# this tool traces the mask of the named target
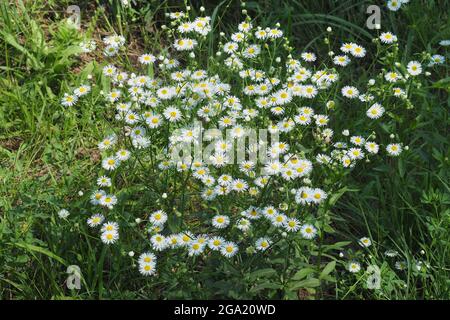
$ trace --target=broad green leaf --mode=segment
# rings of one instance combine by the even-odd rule
[[[289,287],[293,290],[304,288],[312,288],[320,286],[320,280],[316,278],[310,278],[301,281],[295,282]]]
[[[254,279],[262,277],[266,277],[272,275],[276,273],[276,270],[275,270],[271,268],[267,268],[258,270],[255,271],[250,273],[249,276],[250,279]]]
[[[37,252],[46,255],[51,258],[59,262],[64,265],[67,265],[67,262],[62,258],[53,253],[47,249],[42,247],[40,247],[30,244],[23,242],[13,244],[16,246],[24,249],[31,252]]]
[[[307,277],[307,276],[315,271],[314,269],[310,268],[304,268],[295,273],[291,280],[296,280],[294,281],[302,280],[302,279]]]
[[[266,282],[261,284],[260,284],[250,290],[251,292],[255,292],[266,289],[278,289],[282,288],[281,284],[279,284],[271,282]]]
[[[319,277],[319,279],[323,279],[324,277],[328,275],[334,270],[336,265],[336,261],[332,261],[328,263],[322,271]]]

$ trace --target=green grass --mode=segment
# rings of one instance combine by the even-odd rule
[[[191,271],[186,264],[177,265],[177,275],[169,271],[159,279],[155,289],[139,279],[126,260],[126,251],[98,246],[98,240],[85,232],[85,228],[57,220],[56,211],[67,203],[73,204],[72,212],[85,210],[76,193],[88,190],[97,173],[92,163],[98,164],[100,157],[95,146],[108,125],[101,110],[93,101],[82,109],[67,110],[60,105],[60,96],[75,84],[80,84],[97,67],[79,59],[76,43],[80,41],[80,33],[66,26],[63,20],[69,1],[12,1],[0,3],[0,295],[3,299],[182,298],[205,298],[220,297],[243,298],[298,298],[297,293],[281,294],[271,267],[256,274],[251,265],[238,271],[231,264],[220,271],[229,276],[229,281],[223,281],[220,276],[210,276],[217,265],[206,265],[203,271]],[[334,272],[337,280],[314,297],[331,299],[450,299],[450,249],[449,118],[449,62],[430,77],[437,81],[434,86],[421,89],[413,101],[413,108],[405,111],[394,127],[382,128],[387,133],[396,131],[413,151],[399,159],[375,165],[370,163],[354,169],[349,190],[340,197],[332,211],[335,240],[354,239],[368,235],[375,241],[366,262],[379,266],[386,284],[381,292],[364,289],[342,270]],[[266,1],[247,1],[247,8],[265,27],[280,21],[282,27],[292,38],[294,52],[301,53],[306,49],[325,55],[323,41],[326,26],[332,26],[337,39],[365,42],[376,33],[365,28],[365,7],[374,1]],[[161,25],[167,23],[165,13],[184,6],[182,1],[141,1],[138,8],[122,8],[117,0],[100,2],[81,1],[83,31],[97,39],[106,34],[117,32],[132,40],[130,47],[136,56],[150,48],[163,48],[167,41],[159,31]],[[404,10],[394,13],[383,11],[382,24],[398,35],[405,63],[413,54],[436,48],[438,40],[450,38],[449,5],[438,1],[412,1]],[[202,1],[207,10],[213,17],[214,30],[228,32],[242,20],[238,1],[220,1]],[[67,266],[75,262],[84,267],[83,291],[70,291],[64,286]],[[406,271],[395,270],[394,259],[385,258],[384,252],[389,249],[398,250],[411,267],[416,259],[425,262],[421,272],[409,267]],[[287,280],[303,288],[306,276],[287,268],[283,256],[278,256],[274,268],[292,276]],[[348,80],[366,82],[374,69],[374,65],[368,65],[347,76]],[[212,37],[207,52],[210,56],[219,40]],[[350,256],[357,250],[350,245],[335,251],[343,251]],[[112,255],[124,255],[123,261],[110,259]],[[192,1],[193,10],[198,10],[201,1]],[[121,61],[125,69],[134,61]],[[336,124],[342,130],[347,124]]]

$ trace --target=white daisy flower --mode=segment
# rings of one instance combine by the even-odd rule
[[[443,64],[445,61],[445,57],[441,55],[437,54],[431,57],[431,63],[430,61],[429,66],[433,66],[439,64]]]
[[[193,49],[197,46],[198,42],[194,39],[184,38],[183,39],[179,39],[175,40],[174,44],[173,44],[176,50],[181,51],[189,51]]]
[[[125,149],[121,149],[116,152],[116,158],[120,161],[125,161],[129,159],[131,155],[131,152]]]
[[[104,216],[101,214],[95,214],[91,216],[91,217],[87,219],[87,223],[89,226],[90,227],[96,227],[102,224],[104,220]]]
[[[100,204],[100,201],[102,197],[106,194],[103,190],[98,190],[94,192],[93,192],[90,198],[90,200],[91,204],[95,205]]]
[[[379,145],[374,142],[369,141],[365,143],[365,148],[369,153],[373,154],[377,154],[379,150]]]
[[[361,58],[365,56],[366,54],[366,49],[363,47],[359,45],[354,45],[350,52],[354,57]]]
[[[400,8],[402,4],[403,3],[399,0],[389,0],[387,4],[388,9],[392,11],[398,11]]]
[[[212,225],[217,228],[220,229],[226,228],[229,224],[230,223],[230,219],[228,216],[222,215],[217,215],[213,217],[212,221]]]
[[[295,200],[298,204],[300,204],[304,205],[309,203],[312,202],[313,189],[312,189],[308,187],[301,187],[296,191]]]
[[[312,188],[311,196],[312,194],[311,198],[312,202],[318,204],[324,201],[328,196],[326,192],[321,189],[317,188],[313,189]]]
[[[284,226],[285,222],[287,221],[287,217],[283,214],[276,214],[272,216],[271,219],[272,224],[276,227],[279,227]]]
[[[301,227],[300,231],[302,235],[305,239],[312,239],[316,236],[317,232],[317,230],[313,225],[309,224],[305,224]]]
[[[238,26],[239,31],[243,32],[247,32],[251,30],[252,28],[252,24],[249,22],[245,21],[245,22],[240,23]]]
[[[350,86],[344,86],[341,91],[343,96],[351,99],[354,98],[355,98],[359,95],[359,91],[356,87]]]
[[[361,267],[359,263],[357,262],[350,262],[348,265],[348,270],[352,273],[356,273],[360,271],[361,269]]]
[[[217,236],[213,237],[208,240],[208,245],[210,248],[211,249],[215,251],[219,251],[221,249],[223,244],[225,243],[225,239],[221,237]]]
[[[316,61],[317,58],[315,54],[310,52],[305,52],[301,54],[301,57],[304,61],[308,62],[312,62]]]
[[[89,85],[81,85],[81,86],[77,88],[74,90],[74,94],[78,97],[84,96],[90,92],[91,88]]]
[[[159,251],[161,251],[167,248],[167,243],[166,239],[163,235],[159,234],[154,234],[150,239],[150,241],[154,250]]]
[[[341,46],[340,50],[345,53],[351,53],[352,49],[357,45],[353,43],[345,43]]]
[[[364,144],[365,140],[363,137],[359,136],[353,136],[350,138],[350,142],[355,145],[358,146],[360,146]]]
[[[270,220],[276,215],[278,214],[278,211],[272,206],[267,206],[262,210],[262,214],[267,218]]]
[[[193,241],[189,243],[188,248],[188,255],[191,256],[196,256],[200,254],[204,251],[205,246],[200,243],[197,241]]]
[[[415,76],[416,76],[422,73],[422,65],[417,61],[410,61],[407,66],[407,70],[410,75]]]
[[[395,143],[387,145],[386,150],[390,156],[399,156],[402,151],[402,147],[401,145],[397,143]]]
[[[320,127],[326,126],[327,125],[329,121],[329,117],[326,115],[321,115],[317,114],[319,115],[314,115],[316,125]]]
[[[350,148],[347,152],[348,157],[353,160],[359,160],[364,158],[364,152],[359,148]]]
[[[177,29],[178,29],[179,32],[183,34],[186,33],[191,32],[194,28],[193,24],[188,22],[184,22],[179,25]]]
[[[266,237],[262,237],[262,238],[257,239],[255,243],[256,250],[260,251],[264,251],[268,249],[269,248],[271,244],[271,240],[270,239]]]
[[[106,170],[107,170],[111,171],[115,169],[119,166],[120,162],[116,157],[108,157],[102,160],[102,167]]]
[[[119,239],[119,235],[117,231],[104,231],[101,235],[101,241],[106,244],[113,244]]]
[[[366,115],[371,119],[377,119],[381,117],[384,113],[385,109],[379,103],[375,103],[367,110]]]
[[[112,232],[116,232],[116,234],[119,230],[119,226],[117,222],[107,222],[102,225],[101,232],[105,232],[107,231]]]
[[[395,72],[389,72],[385,74],[385,80],[389,82],[393,83],[401,79],[402,79],[402,77],[399,73]]]
[[[380,38],[381,42],[387,44],[391,44],[397,41],[397,36],[390,32],[385,32],[381,34],[379,38]]]
[[[75,95],[73,95],[65,93],[62,99],[61,100],[61,105],[65,106],[66,107],[70,107],[76,104],[78,100],[78,97]]]
[[[139,271],[142,275],[146,276],[150,276],[155,274],[156,272],[156,265],[151,263],[141,263],[143,264],[139,264]]]
[[[154,55],[150,54],[142,54],[138,59],[141,64],[147,65],[152,64],[156,61],[156,57]]]
[[[166,119],[171,122],[175,122],[179,121],[182,117],[182,114],[180,110],[175,107],[169,107],[165,109],[163,114]]]
[[[291,232],[295,232],[299,230],[301,226],[299,220],[295,218],[289,218],[285,221],[285,225],[284,226],[287,231]]]
[[[160,226],[164,225],[168,218],[167,214],[162,210],[157,210],[150,215],[149,220],[153,225]]]
[[[346,55],[338,55],[333,58],[333,63],[340,66],[344,67],[346,66],[351,62],[350,58]]]
[[[363,237],[359,239],[358,243],[363,247],[369,247],[372,243],[370,239],[366,237]]]
[[[224,45],[224,51],[229,54],[231,54],[237,51],[239,47],[239,45],[235,42],[229,42]]]
[[[103,187],[109,187],[113,184],[112,183],[110,178],[105,176],[102,176],[97,179],[97,185]]]
[[[99,201],[100,205],[104,206],[110,209],[114,208],[113,207],[117,202],[117,197],[113,195],[104,194]]]
[[[112,77],[116,75],[117,70],[115,66],[111,65],[108,65],[103,68],[103,73],[105,76]]]
[[[260,54],[261,50],[260,46],[258,45],[250,45],[250,46],[245,49],[244,48],[243,55],[246,58],[254,58]]]
[[[238,252],[238,248],[236,244],[232,242],[224,242],[220,250],[221,254],[228,258],[233,257]]]

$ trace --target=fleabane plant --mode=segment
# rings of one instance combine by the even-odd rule
[[[262,28],[244,12],[244,20],[231,35],[221,34],[218,48],[213,53],[211,17],[189,17],[189,11],[170,13],[171,25],[165,28],[170,45],[163,51],[143,53],[137,60],[135,70],[122,70],[113,60],[126,54],[126,39],[115,35],[105,38],[101,101],[111,128],[97,145],[103,157],[86,212],[92,213],[84,218],[93,233],[106,246],[117,246],[140,253],[134,260],[143,276],[158,276],[159,264],[177,260],[189,261],[194,268],[211,259],[237,264],[256,263],[255,257],[267,257],[276,252],[295,257],[320,269],[325,243],[329,243],[327,232],[333,232],[331,208],[346,188],[346,178],[360,162],[380,161],[399,156],[408,148],[395,132],[377,132],[384,120],[392,120],[399,108],[411,108],[410,96],[425,74],[425,68],[433,68],[444,61],[443,56],[423,54],[405,65],[396,61],[398,54],[397,37],[389,32],[382,32],[374,41],[385,67],[363,88],[346,80],[347,67],[367,60],[367,49],[361,44],[346,41],[336,48],[330,48],[331,28],[326,39],[329,54],[322,57],[313,52],[295,52],[279,25]],[[86,83],[63,97],[62,105],[74,108],[83,101],[84,95],[94,94]],[[350,272],[357,272],[362,268],[351,256],[347,265]],[[359,120],[341,124],[350,113],[357,114]],[[361,246],[366,249],[372,243],[365,236]],[[346,128],[335,133],[334,126]]]

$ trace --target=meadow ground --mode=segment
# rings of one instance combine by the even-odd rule
[[[256,25],[273,27],[278,22],[292,49],[292,55],[312,51],[319,57],[326,57],[330,48],[337,52],[342,43],[353,41],[367,48],[367,59],[340,74],[340,79],[361,89],[379,72],[384,73],[397,62],[405,66],[412,60],[425,61],[426,54],[439,54],[447,58],[443,64],[430,69],[430,74],[419,84],[407,81],[401,85],[408,91],[408,103],[400,104],[391,99],[381,102],[386,109],[385,121],[366,127],[367,120],[354,110],[332,123],[335,134],[354,127],[377,131],[387,145],[391,134],[409,148],[398,157],[388,157],[360,163],[348,174],[327,172],[312,179],[333,180],[328,206],[319,210],[316,227],[328,233],[319,237],[316,244],[304,243],[289,237],[267,256],[245,255],[245,247],[231,260],[194,258],[180,253],[158,258],[161,268],[157,276],[145,277],[137,271],[137,256],[149,248],[149,235],[120,232],[119,245],[105,246],[86,224],[90,194],[99,175],[103,154],[97,145],[111,129],[115,113],[107,112],[101,99],[93,95],[88,102],[72,108],[61,105],[62,96],[94,75],[93,93],[110,89],[101,76],[104,56],[101,50],[82,54],[79,43],[87,38],[101,42],[104,37],[114,34],[125,36],[127,54],[109,61],[130,73],[143,53],[165,54],[171,42],[161,25],[172,26],[167,13],[186,10],[184,1],[131,1],[131,6],[125,6],[119,0],[99,1],[78,1],[81,17],[80,31],[67,23],[69,1],[18,0],[0,2],[0,296],[4,299],[168,299],[172,298],[359,299],[450,299],[450,244],[449,123],[448,114],[450,103],[449,46],[439,44],[441,40],[450,39],[450,2],[412,0],[397,11],[388,10],[384,1],[247,1],[245,8]],[[155,202],[174,216],[189,215],[187,223],[197,227],[203,216],[194,216],[193,212],[235,210],[227,200],[225,207],[210,207],[191,194],[197,190],[194,183],[179,181],[175,173],[167,178],[151,174],[148,162],[140,172],[135,161],[128,172],[119,173],[117,182],[125,191],[118,196],[125,204],[113,214],[130,229],[139,227],[135,220],[143,211],[156,209]],[[239,1],[191,1],[191,15],[211,15],[212,33],[196,54],[197,66],[225,75],[225,71],[212,62],[221,43],[220,32],[230,35],[245,18]],[[390,31],[398,37],[398,50],[382,56],[373,40],[383,31]],[[366,7],[375,3],[381,7],[381,31],[367,29]],[[68,265],[78,265],[83,275],[81,290],[66,287]],[[366,281],[371,272],[366,266],[377,266],[381,279],[381,288],[369,289]],[[359,273],[348,272],[348,264],[357,260],[362,269]],[[357,245],[360,237],[368,237],[373,245],[366,248]],[[280,191],[268,190],[262,199],[277,198]],[[179,226],[169,218],[169,230],[180,232]],[[324,44],[328,27],[332,28],[331,42]],[[70,211],[66,220],[58,215],[62,208]],[[247,205],[251,202],[236,199],[237,206]],[[300,151],[308,156],[313,146]],[[162,197],[165,187],[170,199]],[[136,257],[130,257],[129,251],[135,251]]]

